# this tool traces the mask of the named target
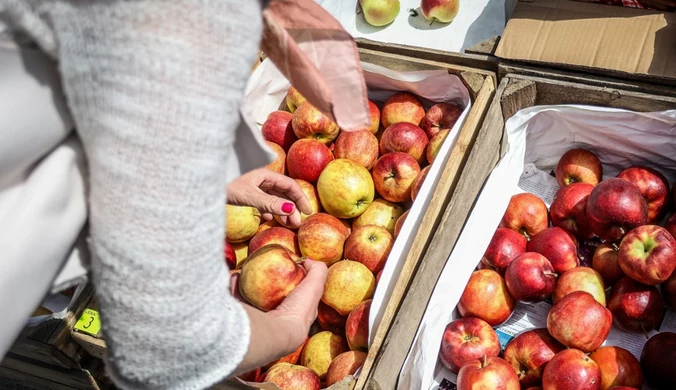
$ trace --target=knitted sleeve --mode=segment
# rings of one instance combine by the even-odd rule
[[[99,1],[61,0],[1,0],[16,25],[29,33],[43,49],[58,60],[68,102],[88,159],[90,179],[90,225],[93,277],[109,350],[108,363],[113,380],[122,388],[165,389],[195,389],[208,387],[230,374],[243,358],[249,344],[249,321],[242,306],[228,293],[229,276],[223,260],[226,174],[224,165],[239,122],[239,106],[259,42],[261,30],[261,2],[245,0]]]

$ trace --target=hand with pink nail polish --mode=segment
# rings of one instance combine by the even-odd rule
[[[292,228],[297,228],[301,221],[300,212],[311,214],[312,208],[307,198],[296,181],[286,176],[276,173],[264,168],[260,168],[243,175],[231,182],[227,188],[227,204],[254,207],[260,210],[264,219],[269,220],[275,215],[280,216],[284,224]]]

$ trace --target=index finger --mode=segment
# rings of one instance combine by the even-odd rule
[[[286,176],[277,174],[278,175],[269,175],[265,177],[264,181],[261,185],[261,189],[265,191],[274,190],[295,203],[297,208],[303,213],[307,215],[312,214],[313,210],[307,197],[297,182],[293,179]]]

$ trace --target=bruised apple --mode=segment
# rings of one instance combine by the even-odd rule
[[[337,124],[328,117],[322,113],[308,102],[304,102],[294,111],[292,121],[292,127],[296,136],[300,139],[314,139],[324,144],[328,144],[334,140],[338,135],[340,130]]]
[[[634,184],[622,179],[612,178],[603,181],[594,188],[589,196],[586,210],[591,229],[600,239],[614,241],[620,239],[633,228],[646,224],[648,216],[648,207],[638,188]]]
[[[558,163],[555,171],[556,177],[560,187],[564,187],[570,184],[579,182],[588,183],[595,186],[602,180],[603,172],[601,161],[594,153],[583,149],[571,149],[562,156]]]
[[[513,312],[516,304],[514,299],[508,292],[504,279],[496,271],[490,270],[480,270],[473,272],[470,278],[457,306],[462,317],[477,317],[485,321],[492,326],[496,326],[507,320]]]
[[[631,230],[621,241],[618,252],[618,262],[623,272],[631,278],[643,284],[654,285],[664,282],[676,268],[676,239],[664,228],[654,225],[644,225]]]
[[[592,295],[583,291],[576,291],[565,296],[552,307],[547,318],[547,327],[551,335],[567,347],[578,349],[585,352],[590,352],[601,346],[609,334],[612,324],[612,315],[610,311],[596,301]]]
[[[426,150],[429,140],[423,130],[419,127],[413,124],[406,122],[399,122],[391,125],[386,128],[380,140],[380,151],[381,155],[393,152],[402,152],[411,155],[420,165],[426,160]]]
[[[395,225],[400,216],[405,212],[401,205],[380,198],[374,200],[358,218],[354,219],[353,226],[354,229],[367,225],[375,225],[383,227],[391,234],[394,234]]]
[[[464,364],[458,373],[457,382],[457,390],[481,389],[502,390],[519,390],[520,388],[518,377],[510,365],[502,359],[496,356],[490,357],[485,357],[471,361]]]
[[[369,313],[372,300],[368,299],[357,305],[350,313],[347,318],[345,325],[345,333],[348,345],[351,350],[359,350],[368,351],[368,341],[369,331],[368,327],[369,319]]]
[[[536,386],[541,384],[544,369],[548,362],[559,352],[566,348],[552,337],[546,328],[537,328],[521,333],[509,342],[504,351],[504,358],[515,370],[519,379],[521,386],[525,389],[532,386]]]
[[[260,222],[260,213],[256,208],[245,206],[226,205],[226,240],[230,243],[238,243],[246,241],[253,237],[257,232]]]
[[[379,156],[379,142],[375,135],[366,129],[361,131],[341,132],[334,144],[333,152],[335,157],[339,159],[349,159],[356,162],[364,167],[368,170],[371,170],[375,164]]]
[[[395,123],[402,122],[407,122],[418,126],[425,115],[425,110],[419,99],[411,94],[406,92],[401,92],[393,95],[385,101],[381,111],[381,124],[386,128]]]
[[[242,266],[239,282],[239,292],[246,301],[263,311],[269,311],[275,309],[286,297],[305,277],[306,273],[297,256],[286,248],[277,244],[271,244],[261,248],[249,256]],[[276,283],[269,283],[273,279]]]
[[[615,346],[605,346],[596,350],[589,356],[600,368],[602,377],[600,389],[606,390],[616,386],[626,386],[640,389],[643,385],[643,376],[638,359],[626,349]]]
[[[565,296],[576,291],[585,291],[592,295],[599,304],[606,306],[606,302],[605,285],[600,274],[593,269],[588,267],[577,267],[566,271],[558,277],[552,297],[554,305]]]
[[[310,368],[316,372],[322,380],[325,378],[327,371],[332,360],[342,353],[348,351],[345,339],[339,335],[326,331],[322,331],[309,338],[301,355],[301,364],[306,367]]]
[[[262,136],[265,140],[279,145],[284,151],[288,151],[291,145],[298,139],[293,131],[291,123],[293,116],[291,113],[284,111],[274,111],[269,114],[261,129]]]
[[[635,185],[639,190],[647,204],[648,210],[648,223],[652,224],[657,223],[664,217],[670,204],[670,194],[668,181],[660,172],[650,167],[635,166],[624,170],[618,174],[617,178],[623,179]]]
[[[340,381],[346,377],[355,373],[363,364],[366,359],[367,355],[365,352],[359,351],[348,351],[337,356],[330,364],[326,376],[326,386],[328,387]]]
[[[348,260],[343,260],[334,264],[329,268],[324,290],[322,297],[323,302],[337,311],[340,315],[347,316],[353,310],[363,301],[372,298],[375,287],[375,278],[372,272],[365,266],[359,262]]]
[[[505,228],[498,228],[494,234],[488,247],[481,261],[481,263],[489,269],[493,269],[503,274],[508,265],[517,257],[525,253],[528,242],[524,236],[511,229]]]
[[[557,353],[549,362],[545,367],[543,374],[542,388],[545,390],[569,390],[573,389],[588,390],[595,390],[600,388],[602,377],[600,368],[592,359],[583,352],[579,350],[570,348]]]
[[[383,227],[372,225],[366,225],[354,229],[345,242],[344,253],[344,258],[357,261],[365,265],[369,270],[375,274],[382,270],[388,257],[394,242],[394,240],[390,233]]]
[[[503,216],[500,226],[514,230],[523,235],[529,239],[548,227],[549,223],[548,211],[544,202],[538,197],[529,193],[521,193],[511,197],[508,207]]]
[[[302,255],[318,261],[325,262],[328,266],[343,258],[344,243],[349,235],[347,227],[337,218],[325,213],[318,213],[308,217],[302,222],[297,234],[299,246]]]
[[[499,340],[497,334],[488,323],[478,318],[472,317],[468,317],[455,320],[448,324],[445,329],[442,337],[441,346],[439,353],[439,358],[443,365],[452,372],[457,374],[461,367],[467,362],[487,356],[498,356],[501,349]]]
[[[399,152],[392,152],[384,155],[377,161],[372,173],[375,188],[382,197],[387,200],[395,203],[408,201],[411,197],[411,188],[416,178],[421,170],[419,165],[416,160],[407,153]]]
[[[548,259],[557,273],[561,273],[576,267],[580,264],[577,252],[577,242],[566,231],[558,227],[553,227],[545,229],[534,235],[528,243],[528,251],[539,253]]]
[[[459,106],[448,103],[440,103],[432,106],[427,112],[421,121],[420,126],[430,140],[438,133],[442,131],[449,130],[453,127],[463,111]]]
[[[375,195],[374,184],[373,180],[369,171],[358,163],[348,159],[338,159],[329,163],[324,169],[317,182],[317,189],[322,206],[326,212],[336,217],[345,219],[357,217],[363,213],[373,200]]]
[[[572,234],[582,240],[591,238],[593,235],[586,212],[587,203],[589,196],[594,188],[594,185],[587,183],[572,183],[558,190],[550,208],[550,215],[553,225],[561,228]]]
[[[250,240],[248,252],[252,253],[264,246],[272,244],[278,244],[283,246],[293,252],[299,257],[301,254],[296,234],[287,228],[281,227],[273,227],[257,234]]]

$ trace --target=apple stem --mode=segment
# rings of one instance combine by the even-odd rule
[[[487,355],[484,355],[483,358],[483,362],[482,367],[486,367],[487,365]]]
[[[644,334],[647,340],[648,339],[650,338],[647,331],[646,330],[644,326],[643,322],[639,322],[640,325],[642,330],[643,330]]]
[[[362,13],[361,7],[357,12],[356,14],[359,15]]]
[[[263,124],[265,123],[255,122],[257,125],[261,126],[265,125]]]
[[[432,18],[432,19],[429,25],[430,26],[434,23],[436,18]]]
[[[619,251],[619,246],[615,243],[614,242],[611,244],[612,248],[616,251]]]
[[[558,274],[554,272],[545,271],[542,273],[546,276],[552,276],[556,278],[557,276],[558,278]]]

